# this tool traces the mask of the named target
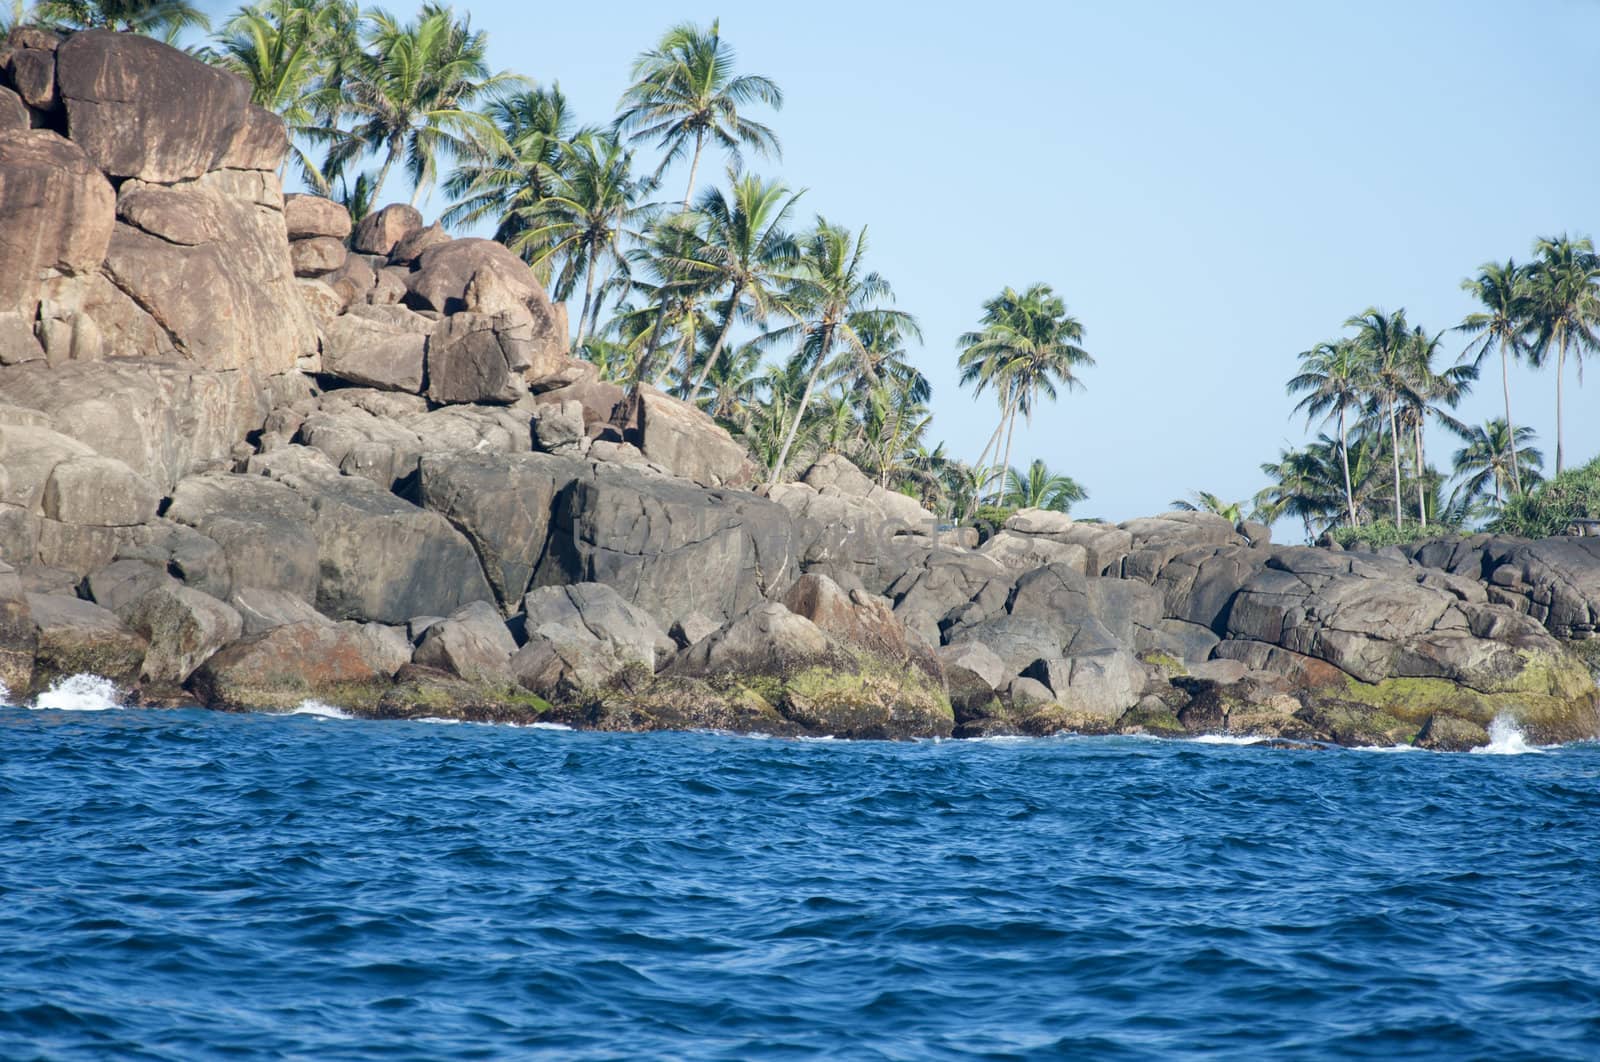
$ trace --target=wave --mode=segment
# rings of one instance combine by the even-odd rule
[[[1257,744],[1267,740],[1265,737],[1218,734],[1203,734],[1188,740],[1198,744],[1203,744],[1233,746],[1247,746]]]
[[[299,715],[307,715],[320,718],[346,720],[355,718],[340,709],[317,700],[307,699],[286,714]]]
[[[1470,750],[1472,754],[1493,755],[1510,755],[1541,754],[1544,750],[1538,747],[1529,745],[1523,732],[1509,716],[1496,716],[1488,728],[1490,740],[1487,745],[1476,747]]]
[[[116,686],[108,679],[89,673],[81,673],[59,679],[35,698],[31,708],[38,710],[71,711],[102,711],[120,709],[123,705]],[[0,690],[0,702],[9,698]]]

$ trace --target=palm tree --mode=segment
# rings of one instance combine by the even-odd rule
[[[490,220],[496,225],[494,239],[510,247],[526,231],[529,210],[554,195],[564,176],[571,145],[580,132],[559,83],[547,89],[531,88],[494,98],[484,110],[501,134],[495,143],[468,142],[463,158],[444,183],[444,192],[455,201],[440,217],[442,223],[451,227],[467,227]],[[528,259],[539,258],[543,248],[525,244],[523,254]],[[547,269],[540,282],[550,283]]]
[[[865,396],[880,385],[904,393],[914,402],[927,403],[931,397],[931,385],[926,376],[909,362],[906,344],[909,339],[921,340],[921,332],[910,318],[891,317],[865,319],[859,331],[862,344],[859,352],[851,352],[836,368],[837,374],[844,385],[858,396]]]
[[[802,192],[791,193],[781,181],[768,182],[750,174],[742,178],[730,173],[730,194],[714,187],[703,194],[695,207],[698,220],[687,256],[678,263],[676,272],[708,291],[726,290],[719,329],[702,366],[682,394],[687,398],[697,396],[719,360],[733,323],[742,312],[756,324],[764,324],[774,311],[782,311],[782,289],[800,256],[796,243],[784,226]]]
[[[1002,504],[1019,508],[1035,508],[1067,513],[1073,504],[1087,499],[1087,491],[1068,475],[1052,473],[1042,460],[1034,459],[1024,473],[1015,468],[1008,468]]]
[[[1506,425],[1513,425],[1509,381],[1509,361],[1529,354],[1528,335],[1533,308],[1528,268],[1517,266],[1513,259],[1503,264],[1492,262],[1482,265],[1477,277],[1464,280],[1461,286],[1483,306],[1483,310],[1469,314],[1456,329],[1475,337],[1463,352],[1462,360],[1470,359],[1474,369],[1481,368],[1482,361],[1492,349],[1498,349],[1501,361]],[[1516,458],[1516,448],[1520,432],[1508,428],[1507,442],[1511,449],[1510,471],[1512,488],[1520,495],[1524,490],[1520,477],[1520,463]]]
[[[838,348],[859,354],[865,351],[860,330],[884,326],[891,319],[914,325],[910,315],[883,305],[893,300],[892,288],[880,274],[866,269],[867,231],[865,227],[856,235],[819,217],[813,232],[805,240],[798,269],[786,297],[800,323],[778,334],[800,333],[800,353],[810,368],[794,420],[769,474],[769,487],[779,481],[820,375]]]
[[[595,286],[602,262],[610,262],[613,270],[627,268],[620,247],[623,240],[636,238],[656,208],[643,200],[656,188],[652,178],[636,178],[632,172],[633,153],[607,134],[586,134],[576,139],[567,151],[566,173],[552,194],[535,204],[518,208],[524,228],[511,247],[519,252],[535,247],[535,265],[557,256],[563,260],[552,293],[559,302],[569,298],[580,276],[586,285],[573,347],[581,347],[588,327],[591,306],[595,305]]]
[[[1174,511],[1207,512],[1221,516],[1237,525],[1245,519],[1245,502],[1226,502],[1218,495],[1204,491],[1190,491],[1190,499],[1175,499],[1169,504]]]
[[[343,109],[355,122],[329,153],[327,167],[339,168],[368,151],[384,155],[372,189],[377,202],[393,164],[403,157],[413,185],[412,206],[433,181],[440,155],[474,157],[488,150],[504,150],[503,138],[491,118],[470,109],[476,101],[517,85],[521,80],[507,73],[490,73],[486,61],[487,35],[471,30],[469,19],[456,20],[450,7],[426,4],[415,23],[401,24],[381,10],[369,15],[372,25],[366,49],[353,56],[345,76]]]
[[[688,151],[692,158],[682,209],[689,210],[702,151],[709,140],[721,144],[737,167],[743,146],[764,154],[780,155],[777,136],[769,127],[739,115],[739,109],[759,102],[781,110],[783,97],[777,85],[765,76],[734,74],[735,51],[720,36],[720,22],[714,19],[708,31],[687,22],[670,28],[655,48],[638,56],[632,71],[633,82],[621,97],[615,129],[635,140],[654,139],[664,153],[657,177]]]
[[[1358,329],[1355,342],[1361,347],[1369,368],[1367,380],[1368,400],[1387,420],[1392,451],[1394,482],[1394,519],[1397,528],[1402,527],[1400,449],[1397,418],[1398,407],[1408,384],[1409,365],[1407,359],[1409,333],[1403,308],[1391,314],[1369,307],[1363,314],[1347,319],[1346,326]]]
[[[1513,492],[1521,493],[1539,481],[1543,462],[1542,453],[1532,445],[1535,436],[1531,428],[1524,427],[1511,430],[1505,420],[1496,418],[1481,426],[1462,427],[1457,433],[1466,445],[1454,453],[1452,461],[1454,473],[1461,481],[1453,495],[1452,506],[1467,509],[1492,492],[1496,511]]]
[[[1055,400],[1058,383],[1070,391],[1082,386],[1073,369],[1094,364],[1093,358],[1080,346],[1085,331],[1080,321],[1068,314],[1064,303],[1047,284],[1036,283],[1020,294],[1008,287],[984,304],[983,329],[965,334],[959,339],[961,384],[976,383],[975,394],[980,394],[986,386],[994,386],[1002,408],[1001,422],[978,460],[981,466],[992,450],[1001,458],[1001,437],[1004,432],[1003,458],[998,467],[1008,467],[1015,420],[1020,412],[1031,422],[1031,414],[1039,396]]]
[[[1446,408],[1454,409],[1469,391],[1478,371],[1472,365],[1457,365],[1436,373],[1432,362],[1441,345],[1442,334],[1430,336],[1418,325],[1405,338],[1406,384],[1401,397],[1403,418],[1413,437],[1417,497],[1420,527],[1427,527],[1427,468],[1425,459],[1423,430],[1426,419],[1431,415],[1453,431],[1463,426],[1445,412]]]
[[[33,17],[45,22],[86,29],[104,28],[172,39],[182,30],[188,28],[209,29],[209,17],[187,0],[45,0],[33,11]],[[27,12],[23,4],[14,3],[13,18],[20,23]]]
[[[329,110],[327,71],[330,38],[348,30],[359,16],[351,5],[327,0],[264,0],[240,9],[222,27],[216,64],[244,78],[251,87],[252,102],[282,116],[291,135],[291,153],[309,185],[327,195],[329,182],[296,141],[327,140],[334,134],[324,119]]]
[[[1314,418],[1337,418],[1340,461],[1344,480],[1347,517],[1352,527],[1358,524],[1349,464],[1347,412],[1359,407],[1368,385],[1369,367],[1363,348],[1351,339],[1340,339],[1323,343],[1300,355],[1301,371],[1287,383],[1289,394],[1305,393],[1305,397],[1295,406],[1295,412],[1306,411],[1308,428]]]
[[[1533,364],[1542,367],[1553,344],[1557,355],[1556,406],[1556,475],[1563,471],[1563,383],[1565,362],[1570,351],[1577,360],[1581,384],[1583,354],[1600,348],[1595,326],[1600,325],[1600,263],[1588,238],[1573,240],[1564,234],[1558,237],[1539,239],[1535,245],[1536,260],[1531,267],[1533,321],[1536,337],[1533,348]]]

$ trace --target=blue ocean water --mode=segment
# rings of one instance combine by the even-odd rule
[[[616,735],[485,726],[128,710],[96,712],[0,710],[0,1057],[171,1059],[774,1058],[942,1059],[1276,1057],[1596,1058],[1600,1045],[1600,745],[1514,755],[1301,751],[1123,738],[889,744],[764,740],[707,734]]]

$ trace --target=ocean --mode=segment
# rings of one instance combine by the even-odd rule
[[[1224,742],[1083,738],[896,743],[769,740],[707,733],[611,734],[485,725],[355,721],[314,705],[288,716],[112,709],[92,682],[78,682],[34,708],[0,708],[0,1059],[1162,1059],[1186,1057],[1583,1059],[1600,1057],[1600,744],[1534,750],[1503,728],[1485,754],[1279,749]]]

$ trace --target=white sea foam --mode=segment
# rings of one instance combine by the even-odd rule
[[[438,725],[458,725],[462,723],[462,720],[437,717],[422,717],[415,720],[415,722]]]
[[[93,674],[82,673],[59,679],[36,697],[32,707],[39,710],[74,711],[101,711],[122,708],[115,685],[109,680]]]
[[[1488,729],[1490,740],[1488,745],[1477,747],[1470,750],[1473,754],[1504,755],[1538,754],[1543,750],[1527,743],[1525,735],[1510,717],[1502,715],[1496,717],[1491,723]]]
[[[536,722],[528,725],[533,729],[569,731],[573,728],[565,724],[550,722]]]
[[[1213,734],[1204,734],[1191,739],[1194,743],[1231,746],[1245,746],[1257,744],[1267,739],[1260,736],[1252,736]]]
[[[1387,746],[1351,746],[1350,751],[1370,753],[1422,753],[1430,751],[1417,746],[1402,744]]]
[[[12,699],[9,689],[3,681],[0,681],[0,706],[12,705]]]
[[[288,714],[307,715],[320,718],[345,720],[353,718],[342,710],[313,699],[309,699],[302,702]]]

